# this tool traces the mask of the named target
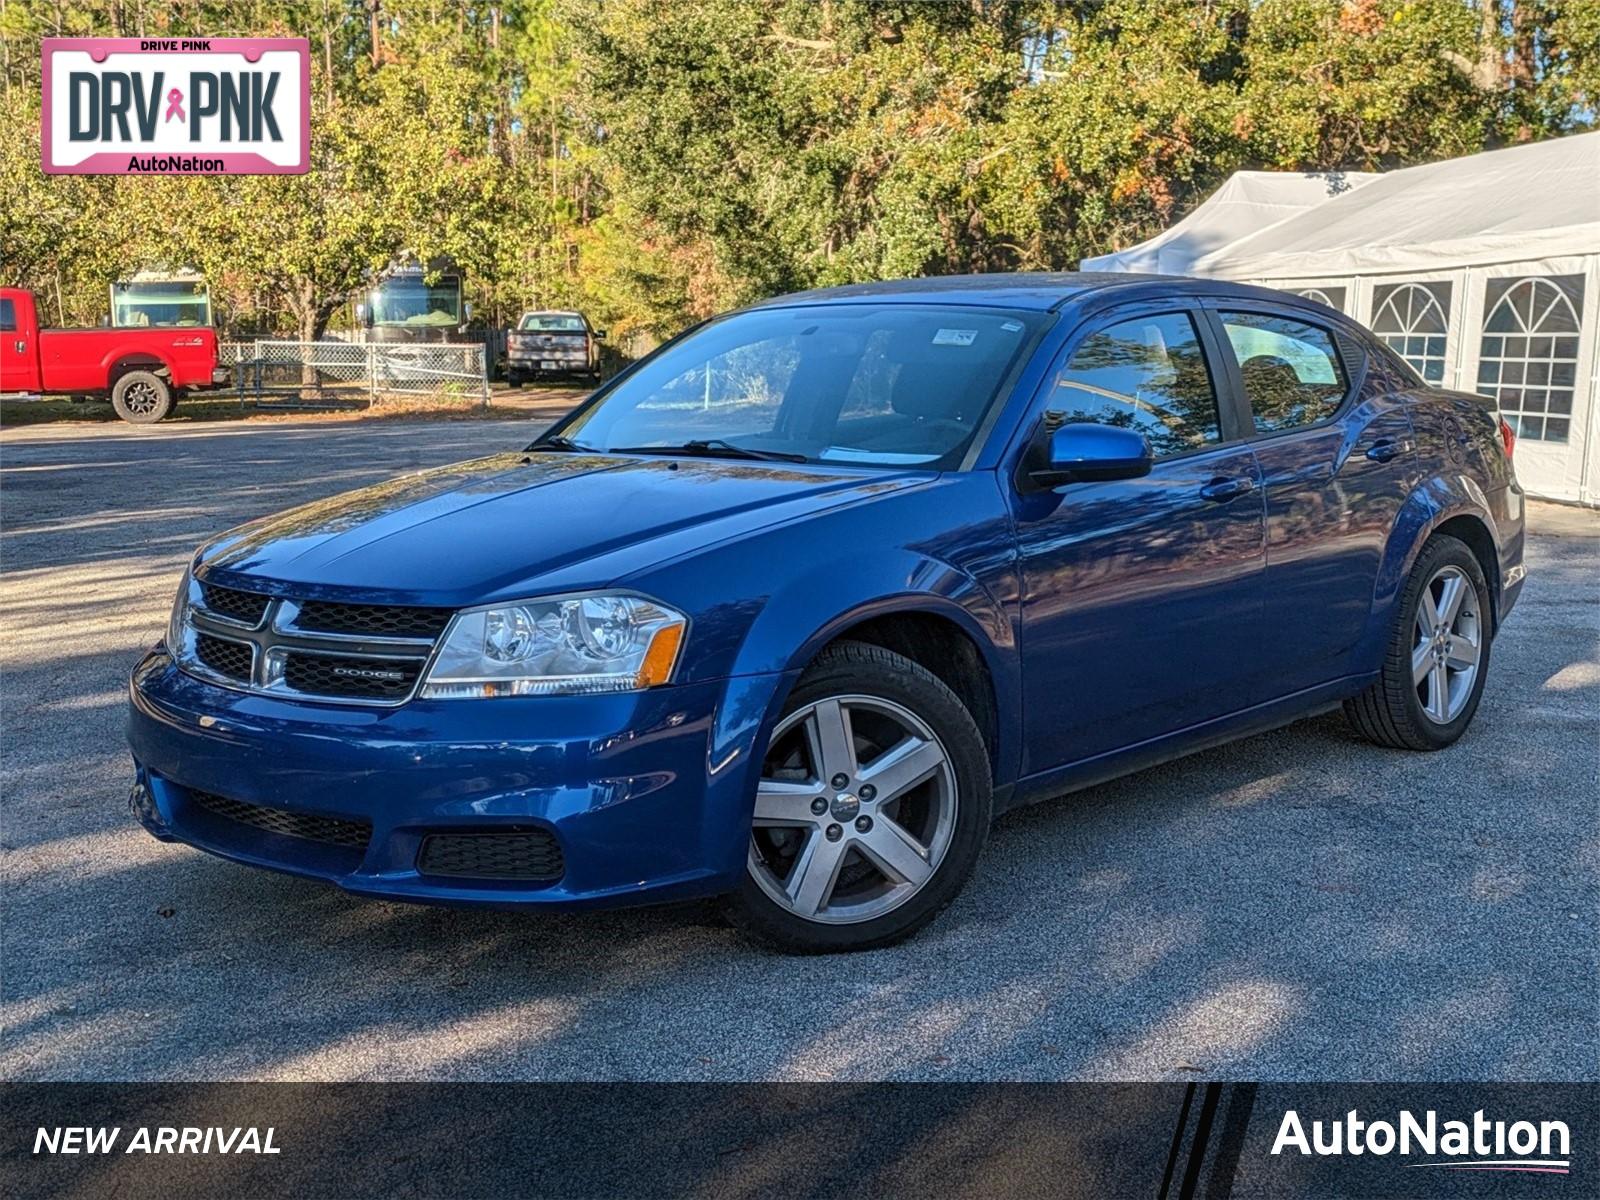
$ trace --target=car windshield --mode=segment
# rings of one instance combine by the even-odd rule
[[[710,442],[724,453],[745,450],[795,457],[799,461],[887,466],[924,465],[945,469],[957,465],[978,432],[1011,368],[1047,320],[1042,314],[985,308],[896,304],[836,304],[751,310],[715,321],[650,357],[557,431],[570,445],[593,450],[663,450]]]
[[[558,332],[584,332],[585,326],[582,317],[574,314],[537,313],[524,315],[519,325],[519,331]]]

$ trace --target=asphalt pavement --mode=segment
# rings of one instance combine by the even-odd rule
[[[1003,818],[965,894],[910,944],[864,955],[790,960],[745,945],[708,905],[584,915],[477,913],[375,902],[150,840],[124,808],[131,767],[122,734],[127,669],[160,634],[183,563],[197,541],[248,518],[413,469],[525,444],[539,426],[527,422],[323,423],[148,428],[37,426],[0,435],[0,887],[0,1079],[1047,1080],[1573,1080],[1594,1078],[1600,1041],[1596,917],[1600,907],[1600,513],[1537,507],[1524,597],[1494,648],[1491,676],[1475,726],[1454,749],[1431,756],[1383,751],[1357,740],[1336,714],[1243,741]]]

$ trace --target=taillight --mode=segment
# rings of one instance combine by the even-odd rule
[[[1512,459],[1516,440],[1516,434],[1508,422],[1502,416],[1499,420],[1499,427],[1505,455],[1508,460]]]

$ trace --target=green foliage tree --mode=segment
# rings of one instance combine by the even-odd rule
[[[0,0],[0,276],[41,290],[62,319],[93,322],[103,312],[108,282],[143,265],[196,265],[210,276],[226,317],[241,328],[316,337],[339,324],[349,299],[401,251],[458,261],[480,313],[502,325],[526,307],[575,305],[640,346],[728,306],[783,290],[892,275],[1070,267],[1081,257],[1150,237],[1242,167],[1384,169],[1592,127],[1600,85],[1600,0],[957,0],[935,4],[860,0],[355,0]],[[108,179],[44,175],[38,170],[39,37],[95,35],[305,35],[313,56],[313,171],[302,177]]]

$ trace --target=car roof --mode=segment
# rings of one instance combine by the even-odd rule
[[[1113,290],[1128,299],[1210,295],[1293,303],[1298,298],[1281,291],[1220,280],[1124,272],[1018,272],[925,277],[859,283],[776,296],[749,307],[757,309],[839,301],[875,300],[891,303],[939,303],[1049,311],[1092,293],[1098,294]]]
[[[575,310],[562,310],[541,309],[537,310],[526,310],[521,314],[522,318],[533,316],[570,316],[583,317],[582,312]]]

